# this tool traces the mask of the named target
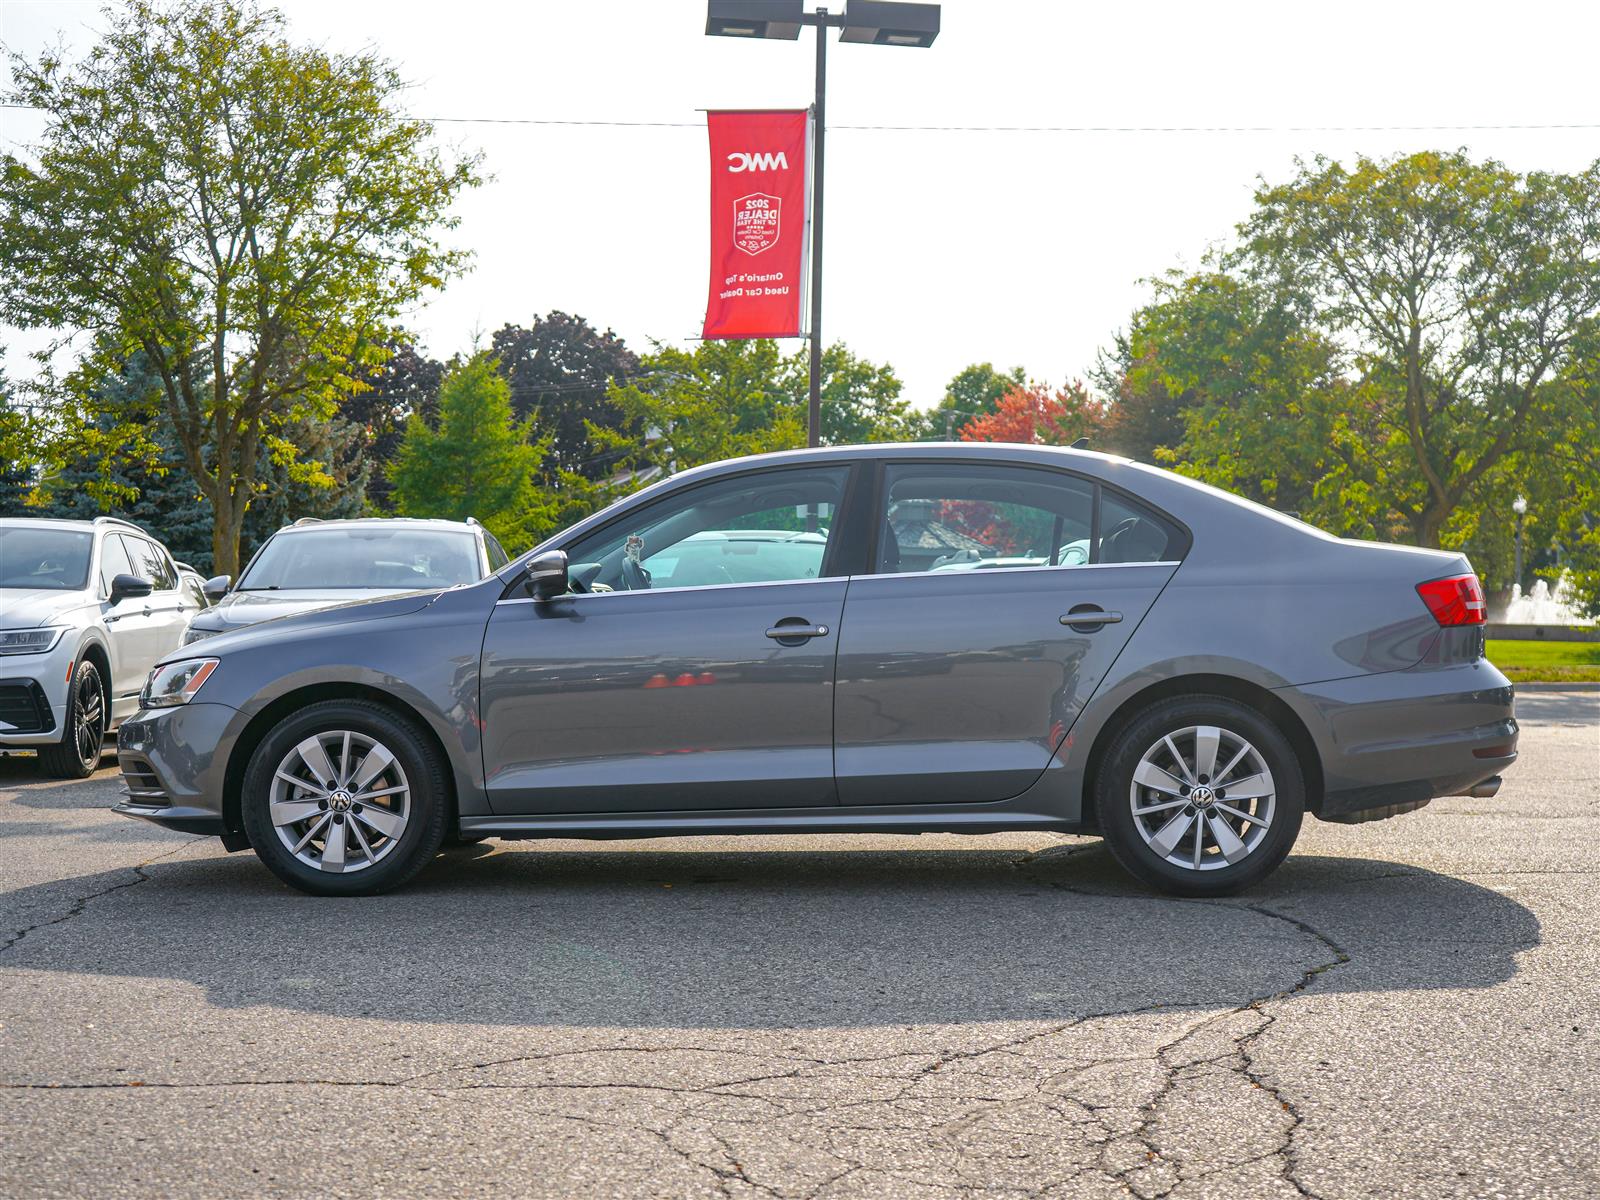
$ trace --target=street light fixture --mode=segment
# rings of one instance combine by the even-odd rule
[[[798,39],[803,17],[802,0],[709,0],[706,32],[707,36],[729,36],[792,40]]]
[[[1512,502],[1512,508],[1516,517],[1515,536],[1515,553],[1514,586],[1520,586],[1523,572],[1523,542],[1524,520],[1528,507],[1528,500],[1520,494]]]
[[[826,29],[840,28],[842,42],[928,48],[939,33],[941,5],[897,0],[847,0],[844,12],[836,15],[823,6],[810,13],[803,11],[802,0],[708,0],[707,35],[796,40],[803,24],[817,29],[815,98],[813,107],[810,314],[808,445],[820,445],[821,421],[821,325],[826,73]]]

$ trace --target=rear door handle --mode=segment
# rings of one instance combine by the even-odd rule
[[[1086,611],[1074,611],[1060,616],[1059,620],[1060,624],[1069,626],[1090,625],[1104,625],[1122,622],[1123,618],[1121,612],[1097,610]]]
[[[792,639],[798,640],[826,636],[829,632],[829,627],[825,625],[781,624],[766,630],[766,637],[780,641]]]

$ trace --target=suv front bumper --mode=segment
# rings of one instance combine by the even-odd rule
[[[0,747],[32,748],[58,742],[65,727],[70,678],[76,665],[77,635],[67,631],[50,651],[39,654],[0,655]]]

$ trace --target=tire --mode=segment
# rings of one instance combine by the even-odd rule
[[[44,774],[57,779],[82,779],[90,777],[98,767],[102,756],[108,713],[105,690],[98,670],[93,662],[86,659],[77,664],[69,690],[65,725],[60,742],[40,748],[38,755]]]
[[[447,768],[436,748],[412,722],[380,704],[356,699],[317,702],[279,722],[259,744],[247,768],[242,795],[242,815],[252,848],[265,865],[290,886],[317,896],[373,895],[404,885],[439,852],[450,802]]]
[[[1259,711],[1223,696],[1199,695],[1156,702],[1116,733],[1097,774],[1094,802],[1100,831],[1117,862],[1147,886],[1168,894],[1192,897],[1228,896],[1259,883],[1283,861],[1297,838],[1305,810],[1304,774],[1295,751],[1280,729]],[[1211,770],[1203,771],[1209,747]]]

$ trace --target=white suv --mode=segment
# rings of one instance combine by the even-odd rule
[[[110,517],[92,520],[0,519],[0,748],[36,748],[46,773],[63,778],[85,778],[97,768],[105,735],[139,707],[139,694],[151,667],[163,655],[179,646],[188,620],[202,605],[182,580],[167,549],[136,526]]]

